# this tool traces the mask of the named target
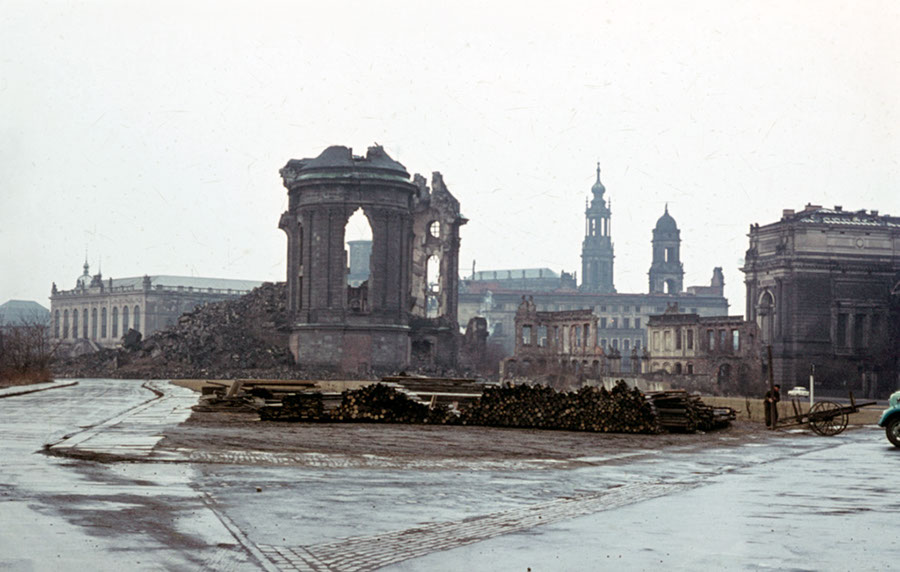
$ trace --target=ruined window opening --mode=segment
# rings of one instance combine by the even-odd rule
[[[694,341],[694,332],[692,329],[688,329],[687,332],[687,349],[691,350],[693,349]]]
[[[664,251],[664,262],[668,262],[669,260],[669,256],[670,252],[669,248],[665,248]]]
[[[139,306],[135,305],[133,309],[133,321],[135,330],[140,331],[140,310]]]
[[[719,349],[723,350],[723,351],[727,349],[727,333],[725,329],[720,329],[718,333],[719,333]]]
[[[122,324],[123,336],[129,329],[129,306],[123,306],[122,313]]]
[[[541,347],[547,347],[548,343],[547,337],[548,335],[548,328],[546,325],[538,326],[538,345]]]
[[[60,338],[60,314],[59,310],[56,310],[54,316],[54,333],[53,338]]]
[[[436,318],[440,316],[441,310],[440,305],[441,283],[441,263],[440,258],[436,255],[432,255],[427,259],[426,264],[426,317],[431,318]]]
[[[676,362],[675,365],[675,373],[679,375],[682,374],[682,365],[680,362]]]
[[[365,313],[369,311],[368,296],[368,290],[371,277],[371,258],[373,239],[372,229],[368,218],[362,208],[357,208],[348,219],[344,229],[344,250],[346,274],[345,285],[347,289],[346,299],[347,307],[351,312]]]
[[[735,329],[732,332],[732,349],[736,352],[740,350],[740,334],[739,330]]]
[[[112,338],[118,338],[118,307],[113,307],[112,314]]]
[[[582,329],[576,325],[573,329],[575,330],[575,342],[574,347],[582,347],[583,344]]]
[[[429,223],[428,230],[429,234],[434,238],[439,239],[441,238],[441,223],[436,220]]]
[[[584,331],[584,335],[583,333],[584,341],[584,346],[587,347],[589,346],[590,332],[590,325],[588,324],[583,325]]]
[[[687,366],[687,373],[691,375],[694,373],[693,366],[693,364],[692,363],[688,363]]]
[[[522,341],[523,345],[532,345],[532,325],[524,325],[522,328]]]
[[[708,350],[712,352],[715,348],[715,331],[711,329],[707,329],[708,345]]]
[[[676,285],[674,280],[669,279],[664,281],[665,293],[669,294],[673,294],[677,293]]]
[[[107,308],[102,308],[101,310],[100,337],[103,338],[107,337]]]

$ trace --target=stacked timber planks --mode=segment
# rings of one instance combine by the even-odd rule
[[[661,428],[670,431],[681,431],[685,432],[708,431],[724,427],[736,419],[736,413],[734,409],[726,407],[714,407],[704,404],[699,396],[689,394],[684,390],[672,390],[647,394],[647,400],[652,406]]]

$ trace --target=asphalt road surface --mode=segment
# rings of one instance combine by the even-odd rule
[[[185,420],[197,395],[169,384],[114,380],[80,380],[79,385],[0,399],[0,422],[3,438],[0,472],[0,570],[514,570],[705,570],[709,569],[888,570],[900,563],[897,527],[900,516],[900,450],[890,446],[879,428],[853,430],[829,439],[800,432],[699,450],[695,447],[654,449],[649,436],[647,449],[580,459],[575,464],[539,459],[460,465],[436,462],[398,466],[374,457],[363,463],[329,455],[307,456],[302,464],[268,453],[236,450],[234,459],[207,458],[203,451],[168,450],[157,445],[164,430]]]

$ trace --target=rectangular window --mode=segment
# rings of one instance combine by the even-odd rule
[[[634,308],[634,312],[636,313],[640,312],[640,306],[635,306]]]
[[[630,328],[630,318],[623,318],[623,328],[628,329]]]
[[[613,349],[618,349],[619,345],[619,341],[616,337],[616,339],[612,339],[612,345]]]
[[[847,318],[847,314],[840,313],[837,315],[836,332],[836,345],[839,347],[846,347],[847,343],[846,342]]]
[[[575,333],[575,347],[581,347],[583,343],[582,334],[582,328],[577,326],[574,327]]]
[[[708,351],[715,351],[715,331],[711,329],[707,329],[708,343]]]
[[[680,328],[675,329],[675,347],[678,351],[682,349],[682,333]]]
[[[660,348],[660,332],[658,331],[654,331],[653,333],[652,348],[654,351],[658,351]]]
[[[688,363],[687,366],[687,372],[688,374],[692,374],[694,373],[693,369],[693,365],[692,363]]]
[[[607,328],[607,318],[603,317],[601,317],[600,320],[600,328],[605,329]]]
[[[601,347],[605,350],[607,346],[607,339],[603,338],[602,337],[600,341],[601,343]]]
[[[559,343],[559,327],[554,325],[553,330],[552,336],[553,345],[558,347]]]
[[[532,341],[531,339],[532,335],[532,327],[529,325],[524,325],[522,328],[522,343],[525,345],[531,345]]]
[[[672,350],[672,334],[671,330],[666,330],[664,333],[664,349],[668,351]]]
[[[642,346],[642,342],[640,338],[634,340],[634,345],[635,349],[640,350]]]
[[[600,308],[601,312],[606,312],[606,307],[605,305],[601,305]]]
[[[853,347],[858,348],[862,348],[866,346],[866,341],[864,337],[866,317],[865,314],[856,314],[854,318],[853,327]]]
[[[634,328],[636,329],[640,329],[641,327],[641,318],[635,318],[634,321]]]
[[[692,329],[688,329],[687,332],[687,349],[691,350],[693,349],[694,339],[694,332]]]
[[[548,329],[546,325],[538,326],[538,345],[541,347],[547,347],[547,339]]]
[[[627,353],[630,352],[630,340],[628,339],[624,339],[623,342],[623,351]]]
[[[614,317],[610,319],[610,326],[612,329],[616,329],[618,326],[618,319]]]
[[[740,334],[739,330],[735,329],[732,332],[732,349],[736,352],[740,351]]]
[[[727,347],[727,333],[725,329],[720,329],[718,333],[719,333],[719,349],[724,351]]]
[[[584,331],[583,338],[584,336],[584,346],[587,347],[589,346],[590,332],[590,325],[586,323],[583,327]]]

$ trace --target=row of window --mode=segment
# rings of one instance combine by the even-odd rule
[[[75,309],[70,312],[67,308],[61,312],[56,310],[53,318],[54,338],[70,339],[89,338],[94,340],[99,339],[110,337],[115,339],[119,338],[119,307],[113,307],[111,313],[111,334],[107,336],[108,312],[106,307],[99,309],[93,308],[89,312],[87,308],[80,310]],[[132,309],[124,305],[121,310],[121,331],[123,336],[128,330],[130,315],[134,317],[132,326],[135,330],[140,330],[140,307],[136,304]],[[79,336],[79,323],[81,327]]]
[[[694,350],[694,330],[690,328],[685,329],[677,328],[675,330],[653,331],[651,347],[653,351],[666,351],[686,349]],[[723,351],[740,351],[740,330],[731,328],[730,335],[728,329],[706,329],[707,343],[706,347],[708,351],[718,350]]]
[[[590,324],[570,326],[562,326],[562,336],[559,326],[553,326],[552,331],[548,326],[542,325],[537,327],[537,337],[536,342],[538,347],[548,347],[549,345],[562,346],[563,353],[569,350],[570,345],[576,347],[590,347],[591,342],[590,329]],[[522,345],[533,345],[535,341],[534,330],[531,325],[523,325],[522,330]],[[608,339],[599,336],[596,340],[596,345],[605,349],[609,347],[620,349],[619,338]],[[635,338],[633,344],[631,339],[622,339],[622,351],[630,351],[632,347],[639,350],[642,346],[642,338]]]

